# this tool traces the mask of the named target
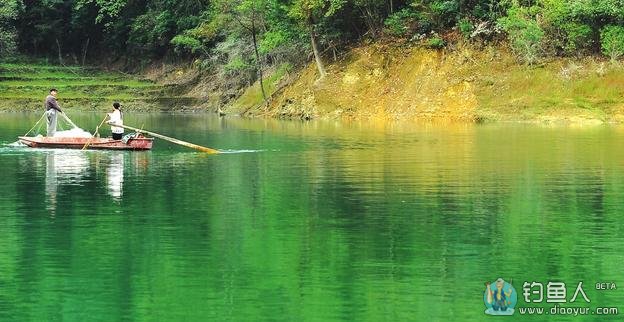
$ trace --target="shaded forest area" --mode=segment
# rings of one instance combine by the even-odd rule
[[[19,55],[46,59],[51,62],[71,65],[98,64],[115,64],[131,71],[137,71],[155,61],[189,62],[199,71],[229,82],[231,86],[240,88],[259,82],[262,98],[268,97],[263,83],[268,71],[301,66],[313,61],[320,79],[326,75],[325,61],[334,59],[351,46],[363,43],[390,40],[405,44],[439,49],[450,48],[459,41],[479,44],[502,44],[511,48],[519,63],[534,64],[546,57],[604,55],[615,61],[624,55],[624,1],[620,0],[363,0],[51,0],[0,0],[0,56],[5,59]]]

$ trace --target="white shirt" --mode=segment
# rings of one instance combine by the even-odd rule
[[[113,125],[113,124],[118,125],[123,125],[123,121],[121,112],[119,110],[115,110],[111,113],[108,113],[110,119],[108,123],[111,124],[111,129],[112,133],[120,134],[124,133],[124,129],[122,127],[114,126]]]

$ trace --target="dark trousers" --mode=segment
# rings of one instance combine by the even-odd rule
[[[121,140],[123,136],[123,133],[112,133],[112,138],[115,140]]]

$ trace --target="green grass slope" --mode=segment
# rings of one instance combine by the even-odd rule
[[[105,110],[110,108],[113,102],[118,101],[127,109],[134,110],[176,110],[188,108],[198,104],[195,98],[177,95],[175,85],[162,85],[146,79],[140,79],[134,76],[118,72],[108,72],[92,68],[56,66],[41,64],[0,63],[0,110],[21,111],[43,109],[43,102],[51,87],[59,90],[58,101],[63,108],[86,110]]]

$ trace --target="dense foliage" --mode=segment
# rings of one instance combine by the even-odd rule
[[[17,0],[0,0],[0,57],[12,54],[14,52],[16,45],[16,39],[15,20],[21,8],[21,1]]]
[[[519,60],[531,64],[544,56],[567,55],[604,54],[615,60],[624,54],[622,30],[624,23],[624,0],[238,0],[0,0],[0,55],[7,55],[16,49],[25,54],[52,58],[63,63],[83,63],[87,60],[95,61],[124,59],[135,67],[154,59],[190,58],[202,69],[217,71],[224,76],[237,75],[249,83],[262,78],[262,71],[268,67],[287,63],[295,65],[314,60],[322,77],[325,73],[324,60],[333,57],[345,46],[361,40],[388,37],[420,43],[431,48],[441,48],[462,39],[477,42],[507,41]]]

